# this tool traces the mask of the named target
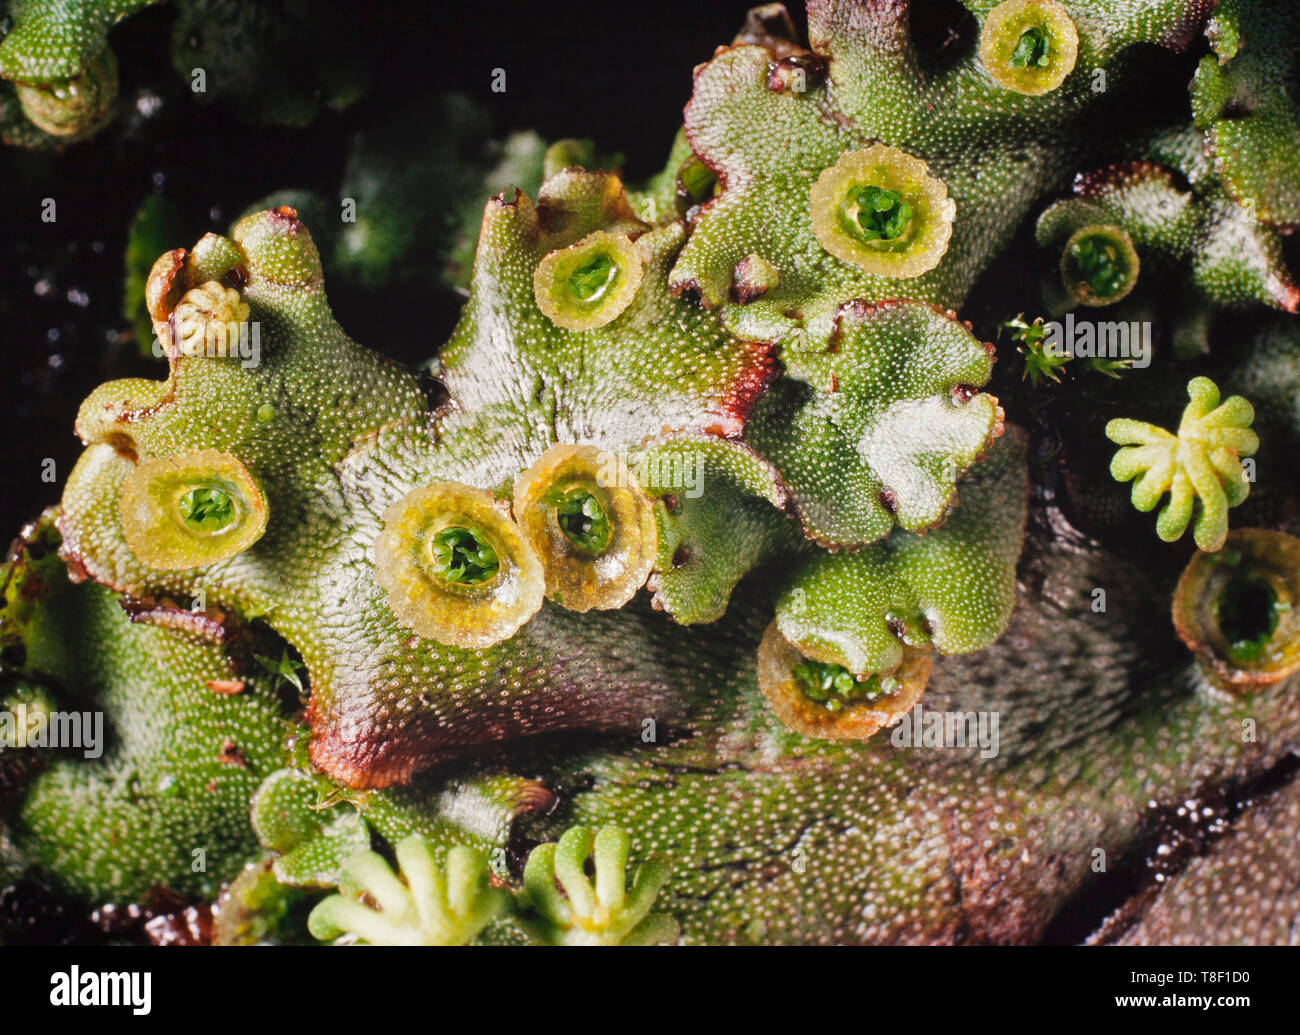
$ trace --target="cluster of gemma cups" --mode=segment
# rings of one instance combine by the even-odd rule
[[[451,480],[416,487],[387,508],[372,548],[375,580],[397,622],[420,637],[458,648],[484,649],[515,635],[547,601],[576,612],[623,607],[649,579],[657,554],[657,524],[653,505],[621,458],[594,446],[561,444],[551,447],[515,480],[510,498]],[[815,179],[808,198],[812,233],[827,253],[874,276],[902,280],[919,276],[938,265],[950,243],[957,204],[923,159],[880,142],[843,154]],[[233,455],[207,450],[141,462],[127,479],[120,506],[128,544],[142,562],[159,569],[191,568],[228,558],[254,544],[266,528],[267,503],[255,479]],[[925,689],[931,658],[929,647],[907,647],[897,671],[862,675],[800,653],[772,623],[758,651],[759,683],[781,721],[800,732],[821,738],[864,739],[906,712]],[[574,332],[594,331],[619,317],[634,300],[643,278],[643,258],[631,234],[597,231],[542,258],[534,273],[536,307],[556,326]],[[1080,39],[1068,13],[1054,0],[1004,0],[989,12],[978,51],[985,71],[999,86],[1030,97],[1059,87],[1075,67]],[[1066,241],[1060,273],[1067,289],[1084,304],[1108,305],[1127,294],[1136,279],[1139,259],[1126,232],[1120,227],[1089,225]],[[238,294],[212,282],[191,293],[196,325],[247,318]],[[205,333],[189,335],[179,346],[206,344]]]
[[[399,622],[422,637],[457,647],[484,648],[512,636],[548,599],[569,610],[616,609],[627,603],[648,579],[654,562],[657,538],[652,505],[621,458],[593,446],[553,445],[516,479],[509,504],[487,491],[447,480],[412,489],[383,513],[383,529],[373,547],[376,582],[386,591],[389,606]]]

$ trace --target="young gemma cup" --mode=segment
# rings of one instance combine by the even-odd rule
[[[652,508],[633,475],[618,454],[588,446],[557,445],[548,450],[515,482],[513,509],[520,528],[546,567],[546,597],[573,611],[623,607],[645,583],[653,566],[656,537]]]
[[[389,605],[399,622],[419,635],[446,644],[467,647],[486,647],[510,636],[540,608],[543,599],[544,581],[542,565],[533,549],[489,493],[453,482],[440,482],[411,491],[384,512],[384,528],[374,545],[375,581],[387,591]]]
[[[985,69],[995,82],[1007,89],[1029,96],[1042,95],[1058,88],[1075,66],[1079,42],[1077,30],[1064,8],[1053,0],[1005,0],[990,12],[980,35],[979,55]]]
[[[556,325],[569,330],[590,330],[605,326],[616,318],[629,306],[642,279],[642,260],[633,241],[626,236],[598,230],[571,246],[551,253],[544,257],[535,271],[534,286],[536,304]]]
[[[256,542],[265,531],[269,511],[263,492],[247,468],[232,455],[216,450],[203,450],[176,456],[153,457],[140,462],[125,480],[120,501],[122,527],[128,546],[141,562],[160,570],[183,570],[211,564],[238,554]]]
[[[1099,307],[1114,304],[1128,295],[1137,283],[1140,266],[1140,261],[1130,236],[1122,227],[1110,225],[1090,225],[1077,230],[1066,242],[1061,259],[1061,275],[1063,284],[1074,299],[1084,305]]]
[[[791,729],[806,736],[830,740],[866,740],[904,715],[921,698],[932,666],[930,649],[904,646],[902,664],[893,672],[856,676],[842,665],[804,657],[785,639],[774,621],[768,627],[758,650],[759,685],[777,717]]]
[[[931,175],[925,162],[898,149],[881,143],[845,154],[820,175],[810,191],[810,208],[813,233],[824,249],[836,257],[875,275],[896,278],[913,278],[936,266],[947,248],[957,207],[941,181]]]

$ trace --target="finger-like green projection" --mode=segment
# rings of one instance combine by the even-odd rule
[[[676,941],[677,923],[669,916],[650,912],[671,868],[665,857],[654,856],[639,865],[629,883],[627,874],[630,840],[624,831],[608,825],[596,832],[580,826],[567,830],[557,844],[541,844],[530,853],[524,872],[524,884],[534,915],[523,917],[528,928],[541,940],[550,944],[577,945],[649,945]],[[595,875],[586,874],[589,857]]]
[[[1112,420],[1106,425],[1106,436],[1122,446],[1111,461],[1111,474],[1117,481],[1133,481],[1132,502],[1139,511],[1151,511],[1167,491],[1171,498],[1157,518],[1157,534],[1167,543],[1179,539],[1192,519],[1197,498],[1201,504],[1193,527],[1197,547],[1210,553],[1221,549],[1228,533],[1228,509],[1243,503],[1251,487],[1240,460],[1258,450],[1259,438],[1250,427],[1255,414],[1251,403],[1239,395],[1220,402],[1219,388],[1208,378],[1198,377],[1188,383],[1188,401],[1176,435],[1142,421],[1121,418]]]
[[[397,844],[395,851],[400,870],[400,879],[378,853],[367,851],[353,857],[343,866],[339,894],[326,898],[313,909],[308,923],[312,934],[322,940],[334,940],[346,934],[367,945],[457,945],[466,943],[508,906],[510,895],[505,890],[489,886],[487,862],[479,852],[461,845],[451,848],[444,867],[437,866],[430,844],[419,834],[411,834]]]

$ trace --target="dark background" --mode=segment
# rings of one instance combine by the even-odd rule
[[[57,499],[82,447],[72,430],[78,404],[99,382],[119,376],[165,377],[165,362],[137,360],[122,312],[123,257],[128,226],[141,200],[152,191],[177,204],[194,227],[221,231],[246,205],[272,191],[296,186],[335,192],[352,136],[391,112],[454,90],[488,107],[500,132],[533,128],[545,138],[592,137],[604,148],[624,153],[627,177],[639,179],[661,168],[691,91],[691,69],[733,38],[750,3],[726,2],[436,4],[348,0],[318,5],[344,38],[368,56],[371,86],[363,99],[345,112],[324,111],[307,130],[249,126],[229,104],[197,105],[169,59],[174,12],[167,4],[138,13],[111,30],[121,78],[120,117],[100,134],[59,154],[0,149],[0,432],[0,541]],[[146,120],[130,111],[141,88],[164,99],[156,115]],[[57,200],[57,222],[41,222],[41,203],[47,196]],[[491,93],[492,69],[507,72],[507,92]],[[361,343],[381,347],[365,328],[344,323]],[[436,341],[450,333],[456,310],[448,304]],[[41,480],[44,459],[55,460],[55,482]],[[411,122],[412,139],[433,129]],[[168,246],[191,246],[198,235]]]

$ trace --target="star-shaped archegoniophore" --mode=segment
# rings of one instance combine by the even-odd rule
[[[320,902],[309,917],[309,929],[318,939],[331,941],[347,934],[369,944],[400,945],[453,945],[466,943],[507,907],[511,897],[506,889],[490,887],[487,861],[479,851],[458,845],[448,850],[445,867],[438,867],[427,839],[414,833],[397,844],[395,851],[401,873],[400,878],[379,853],[368,851],[356,854],[344,864],[339,893]],[[375,904],[375,909],[362,901],[363,894]]]
[[[1198,548],[1211,553],[1221,548],[1228,533],[1228,509],[1243,502],[1251,488],[1240,459],[1254,453],[1259,445],[1258,436],[1250,428],[1255,412],[1250,402],[1241,396],[1231,396],[1220,404],[1220,391],[1210,379],[1198,376],[1188,383],[1189,400],[1176,435],[1146,422],[1129,419],[1111,419],[1106,428],[1107,437],[1122,446],[1111,462],[1111,474],[1117,481],[1133,481],[1132,502],[1139,511],[1150,511],[1167,491],[1171,499],[1157,517],[1157,534],[1168,543],[1180,538],[1192,518],[1196,498],[1202,503],[1194,525],[1194,535]]]
[[[537,938],[550,944],[580,945],[659,944],[677,940],[677,922],[667,915],[649,912],[671,869],[666,857],[652,857],[639,867],[629,888],[626,875],[630,846],[629,835],[616,827],[606,825],[597,832],[580,826],[567,829],[558,842],[540,845],[529,854],[524,873],[525,890],[536,915],[525,919],[525,924]],[[587,877],[587,857],[592,859],[594,877]]]

